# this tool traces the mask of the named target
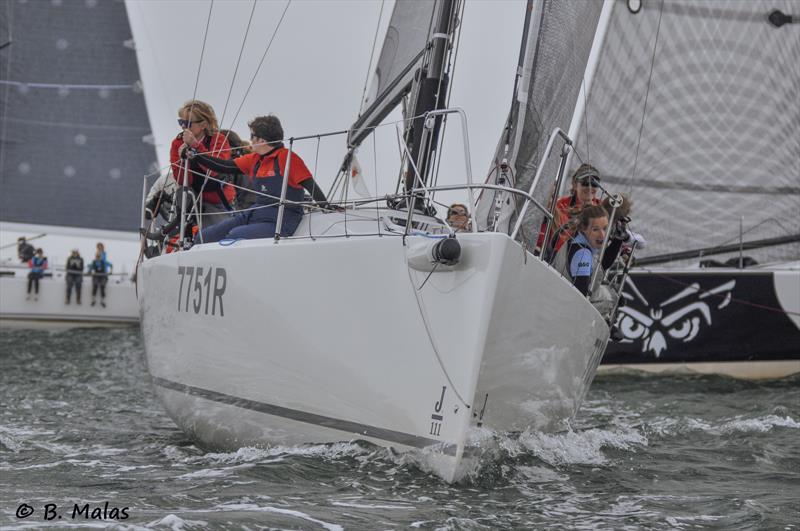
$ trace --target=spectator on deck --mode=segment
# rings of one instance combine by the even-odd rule
[[[43,254],[43,249],[38,248],[33,256],[28,263],[30,271],[28,275],[27,294],[27,300],[30,300],[32,288],[34,289],[34,300],[38,300],[39,288],[39,281],[44,275],[45,270],[48,268],[47,258]]]
[[[106,307],[105,299],[106,295],[105,288],[108,280],[108,276],[113,266],[105,257],[105,253],[98,248],[94,260],[88,265],[88,271],[92,277],[92,300],[91,305],[95,307],[97,300],[95,299],[99,290],[101,298],[100,303],[102,307]]]
[[[82,285],[82,278],[84,267],[84,261],[77,249],[73,249],[66,263],[66,298],[65,303],[70,305],[71,295],[74,287],[76,297],[76,303],[81,305]]]
[[[35,248],[28,242],[24,236],[17,239],[18,243],[17,247],[18,257],[22,263],[28,263],[33,257],[35,253]]]

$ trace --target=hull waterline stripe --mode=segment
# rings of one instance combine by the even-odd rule
[[[100,314],[82,314],[78,315],[62,314],[40,313],[1,313],[0,320],[50,321],[83,322],[103,322],[119,324],[124,323],[137,324],[139,320],[138,316],[134,317],[122,316],[118,317]]]
[[[242,398],[192,386],[153,376],[152,380],[155,385],[171,390],[217,402],[292,420],[367,437],[373,438],[417,448],[423,448],[436,445],[441,446],[441,452],[447,455],[456,455],[456,445],[450,444],[445,444],[441,441],[406,433],[306,412]]]

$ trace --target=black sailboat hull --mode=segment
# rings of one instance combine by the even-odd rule
[[[623,338],[619,342],[609,343],[602,362],[607,367],[626,367],[651,371],[680,370],[729,374],[745,377],[778,377],[800,371],[800,293],[800,270],[693,269],[685,270],[633,271],[624,289],[626,305],[620,309],[616,324]]]

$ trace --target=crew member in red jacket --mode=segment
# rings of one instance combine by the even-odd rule
[[[184,152],[189,146],[199,153],[205,153],[221,159],[231,159],[230,147],[226,137],[219,132],[217,119],[213,109],[209,104],[198,100],[189,100],[178,111],[178,123],[183,130],[171,143],[170,158],[173,176],[180,185],[184,184],[185,164]],[[205,179],[206,175],[217,178],[225,177],[203,166],[199,160],[189,161],[188,183],[197,196],[202,190],[202,209],[204,225],[211,225],[227,217],[223,215],[234,208],[235,190],[230,184],[222,184],[211,179]]]
[[[207,167],[228,174],[246,176],[250,189],[254,191],[255,200],[251,208],[204,229],[199,240],[203,243],[215,242],[224,239],[243,239],[270,238],[275,236],[283,181],[287,177],[286,201],[280,236],[292,236],[303,216],[304,191],[308,192],[321,209],[329,208],[328,201],[300,156],[293,151],[289,165],[289,151],[282,143],[284,133],[279,119],[273,115],[257,117],[248,124],[251,131],[252,153],[228,161],[202,154],[191,154],[194,160],[198,160]]]
[[[600,184],[600,174],[594,166],[584,163],[576,169],[571,178],[571,190],[569,195],[558,198],[550,231],[545,241],[544,232],[546,225],[546,220],[542,221],[536,247],[543,248],[546,240],[548,246],[543,250],[545,258],[549,261],[559,251],[561,247],[577,233],[577,218],[585,206],[601,204],[596,194]]]

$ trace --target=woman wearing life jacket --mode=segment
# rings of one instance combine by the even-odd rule
[[[242,174],[248,177],[249,187],[256,192],[252,208],[204,229],[201,234],[200,243],[214,242],[224,239],[248,239],[273,237],[275,233],[283,180],[286,170],[289,151],[282,143],[283,131],[280,121],[275,115],[257,117],[248,124],[251,131],[252,153],[228,161],[203,154],[192,155],[203,165],[219,173]],[[308,191],[321,208],[328,207],[327,200],[300,156],[292,151],[286,196],[288,202],[285,206],[281,236],[292,236],[303,216],[303,206],[298,203],[304,202],[304,190]]]
[[[222,159],[230,159],[230,146],[224,135],[219,133],[217,119],[213,109],[210,105],[199,100],[189,100],[178,110],[178,123],[182,130],[171,143],[170,158],[173,177],[179,185],[188,184],[197,196],[202,189],[202,210],[205,224],[212,224],[220,220],[224,214],[231,210],[235,201],[235,191],[233,187],[210,179],[206,179],[205,174],[217,178],[217,173],[206,168],[198,160],[188,161],[188,182],[184,183],[185,163],[183,156],[185,150],[189,147],[199,153],[206,153]]]
[[[39,288],[39,281],[44,275],[45,270],[48,268],[47,258],[43,254],[42,248],[38,248],[33,256],[28,263],[30,271],[28,275],[27,294],[27,300],[30,300],[32,288],[34,288],[34,300],[38,300]]]
[[[561,248],[553,261],[553,266],[568,278],[582,294],[587,295],[590,288],[590,281],[594,270],[597,266],[598,254],[602,248],[609,226],[609,215],[601,205],[589,205],[582,210],[578,217],[577,235],[570,240],[568,244]],[[622,242],[620,238],[612,237],[600,261],[601,272],[611,266],[619,254]]]
[[[601,202],[596,196],[600,181],[599,173],[595,167],[589,164],[583,164],[576,169],[571,178],[571,190],[569,195],[561,197],[557,200],[550,232],[547,238],[548,246],[545,252],[545,259],[554,256],[566,242],[575,234],[577,217],[584,207],[588,205],[597,205]],[[545,222],[540,230],[537,246],[541,247],[545,240],[544,235]]]

